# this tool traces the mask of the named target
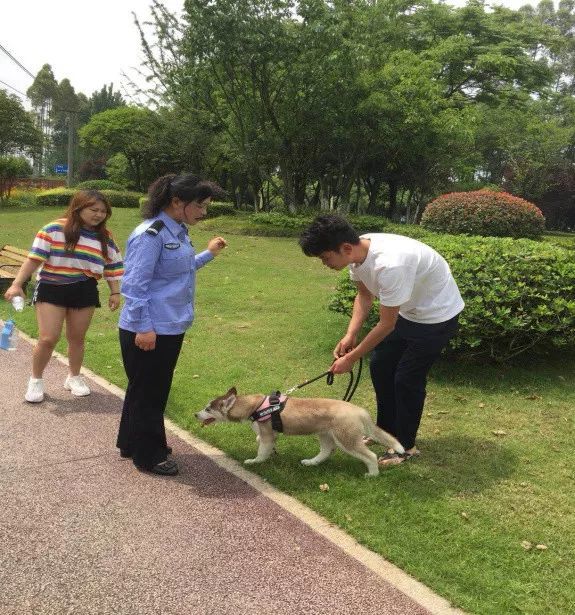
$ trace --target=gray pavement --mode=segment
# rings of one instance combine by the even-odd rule
[[[74,398],[62,387],[68,368],[53,357],[45,373],[47,399],[41,404],[28,404],[23,400],[31,359],[31,344],[20,338],[17,352],[0,352],[0,614],[214,614],[323,614],[376,613],[380,615],[426,615],[430,612],[278,504],[222,467],[189,443],[170,433],[168,438],[181,471],[178,477],[164,478],[136,471],[130,460],[122,460],[114,446],[122,399],[92,380],[90,397]]]

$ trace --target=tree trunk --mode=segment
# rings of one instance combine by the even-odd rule
[[[308,200],[307,206],[311,209],[318,209],[320,204],[321,190],[321,181],[318,180],[314,188],[313,196]]]
[[[326,175],[325,175],[319,179],[320,190],[319,201],[321,211],[330,211],[330,183]]]
[[[356,188],[355,210],[357,215],[361,214],[360,213],[360,204],[359,206],[360,201],[361,191],[362,187],[361,182],[359,175],[358,175],[355,182]]]
[[[349,213],[350,210],[351,190],[353,186],[354,180],[353,176],[345,176],[341,182],[338,197],[338,209],[343,213]]]
[[[382,182],[380,178],[374,178],[371,180],[364,180],[364,186],[368,195],[367,213],[373,215],[381,215],[383,212],[383,207],[379,206],[377,202],[379,195],[381,187]]]
[[[294,174],[294,198],[296,210],[299,210],[303,208],[305,204],[306,188],[306,177],[300,173],[296,172]]]
[[[399,216],[397,199],[398,189],[398,185],[396,180],[388,180],[389,196],[389,218],[393,221],[397,221]]]
[[[297,210],[292,168],[289,160],[285,159],[280,164],[280,177],[282,178],[283,186],[283,191],[284,205],[290,213],[294,214]]]

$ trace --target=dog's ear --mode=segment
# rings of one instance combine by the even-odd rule
[[[222,410],[226,413],[234,406],[237,397],[237,393],[235,387],[232,387],[228,392],[224,398]]]

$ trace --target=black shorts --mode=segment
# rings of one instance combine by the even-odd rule
[[[99,299],[98,284],[96,279],[92,278],[84,281],[67,284],[51,284],[40,281],[36,284],[32,300],[32,304],[43,302],[52,304],[63,307],[79,309],[89,307],[101,307]]]

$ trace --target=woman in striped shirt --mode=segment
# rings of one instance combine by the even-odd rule
[[[108,306],[113,312],[120,304],[119,283],[123,273],[123,265],[120,252],[106,226],[112,210],[104,195],[94,190],[78,191],[72,198],[64,218],[46,224],[37,234],[27,258],[4,297],[9,301],[16,296],[25,297],[22,286],[40,266],[32,302],[35,306],[40,337],[33,353],[32,373],[25,396],[27,402],[40,402],[44,400],[43,372],[61,335],[63,324],[65,320],[68,346],[69,374],[63,386],[75,396],[90,395],[90,390],[80,372],[84,354],[85,336],[96,307],[100,307],[97,283],[103,276],[110,288]]]

